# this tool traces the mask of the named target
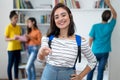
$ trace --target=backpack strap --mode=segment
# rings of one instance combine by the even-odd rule
[[[54,35],[50,35],[49,38],[48,44],[51,49],[51,43],[54,37]]]
[[[79,64],[81,61],[81,37],[79,35],[75,35],[78,48],[78,53],[74,64],[73,69],[75,69],[75,67],[78,57],[79,59]]]

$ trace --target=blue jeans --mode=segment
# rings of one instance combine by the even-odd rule
[[[12,68],[14,64],[14,78],[17,79],[18,79],[18,68],[20,61],[21,57],[20,52],[20,50],[17,50],[13,51],[8,51],[8,69],[7,67],[8,80],[13,80],[12,77]]]
[[[106,64],[108,59],[109,53],[102,53],[100,54],[95,54],[97,60],[99,64],[98,65],[98,71],[97,80],[103,80],[103,76],[105,67]],[[94,69],[89,72],[87,76],[87,80],[92,80],[94,71],[96,67]]]
[[[73,68],[59,67],[53,66],[49,64],[46,64],[46,65],[42,74],[42,76],[40,80],[70,80],[71,73],[72,74],[74,74],[74,72]]]
[[[28,80],[36,80],[36,74],[34,62],[35,61],[37,56],[38,50],[39,47],[37,46],[28,46],[28,48],[29,58],[26,66],[26,70],[28,78]]]

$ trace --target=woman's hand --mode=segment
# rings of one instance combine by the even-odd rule
[[[82,77],[81,76],[76,74],[72,74],[71,77],[71,79],[69,80],[82,80]]]
[[[48,54],[52,52],[50,48],[45,46],[43,47],[41,47],[38,53],[38,59],[43,60],[45,59],[45,55],[46,56],[50,55]]]
[[[51,54],[51,49],[45,46],[46,47],[42,47],[40,51],[41,54],[45,56],[49,55],[50,52]]]

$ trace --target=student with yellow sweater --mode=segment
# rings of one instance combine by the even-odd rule
[[[15,80],[18,80],[18,67],[20,60],[20,55],[21,47],[21,43],[16,37],[16,35],[21,35],[21,30],[20,26],[19,26],[16,24],[18,20],[18,16],[16,12],[15,11],[11,11],[9,17],[11,21],[11,23],[6,27],[5,32],[5,40],[8,41],[8,45],[7,49],[8,53],[8,69],[7,67],[8,80],[13,80],[12,77],[12,68],[14,64],[14,76]]]
[[[28,80],[36,80],[36,75],[34,62],[36,59],[39,47],[41,43],[41,39],[42,35],[40,30],[38,29],[36,19],[34,17],[30,17],[27,22],[27,36],[26,34],[27,40],[27,45],[29,56],[29,58],[26,66],[26,70],[28,78]]]

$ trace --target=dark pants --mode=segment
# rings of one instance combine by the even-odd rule
[[[17,79],[18,79],[18,68],[20,61],[21,57],[20,52],[20,50],[16,50],[14,51],[8,51],[8,69],[7,67],[8,78],[9,80],[13,80],[12,77],[12,68],[14,64],[14,78]]]
[[[95,54],[96,57],[99,64],[98,65],[98,72],[97,79],[95,80],[103,80],[103,76],[105,67],[106,64],[108,59],[109,53],[104,53],[100,54]],[[87,80],[92,80],[94,71],[96,67],[88,73]]]

